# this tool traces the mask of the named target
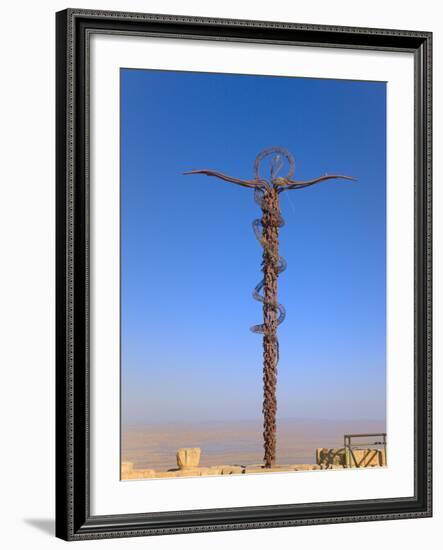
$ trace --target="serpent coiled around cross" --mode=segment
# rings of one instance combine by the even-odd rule
[[[253,289],[253,298],[263,304],[263,323],[251,326],[253,332],[263,335],[263,382],[264,394],[262,411],[264,416],[264,465],[269,469],[276,461],[276,420],[277,402],[276,398],[277,366],[279,359],[279,344],[277,336],[277,327],[285,320],[286,312],[284,306],[277,301],[278,277],[287,267],[286,261],[279,255],[279,229],[285,225],[281,215],[279,197],[282,192],[302,189],[323,181],[335,179],[355,180],[348,176],[326,174],[318,178],[307,181],[298,181],[293,179],[295,171],[295,160],[291,153],[283,147],[271,147],[260,152],[255,159],[253,170],[255,176],[251,179],[240,179],[210,169],[191,170],[184,174],[200,174],[217,177],[222,180],[244,187],[254,189],[254,197],[262,212],[262,217],[253,221],[254,234],[263,248],[262,267],[263,278]],[[269,158],[269,177],[267,180],[261,173],[261,166],[265,160]],[[286,164],[289,167],[285,176],[279,175]]]

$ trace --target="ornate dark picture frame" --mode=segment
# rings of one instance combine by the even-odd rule
[[[428,517],[432,514],[431,413],[431,167],[431,52],[432,34],[428,32],[343,27],[240,20],[210,19],[193,17],[70,9],[57,13],[56,58],[57,75],[56,170],[56,303],[56,536],[66,540],[150,535],[334,523]],[[324,48],[350,48],[413,53],[415,68],[415,344],[415,472],[414,497],[288,505],[258,505],[253,507],[96,516],[90,514],[89,452],[90,448],[89,413],[90,402],[89,393],[89,236],[89,39],[95,33],[133,35],[312,46]]]

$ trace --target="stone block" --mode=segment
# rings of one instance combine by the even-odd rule
[[[337,466],[344,466],[346,463],[345,451],[344,448],[318,448],[316,451],[316,460],[317,464],[324,467]]]
[[[131,471],[133,468],[133,463],[128,461],[125,461],[121,463],[121,470],[122,474]]]
[[[185,470],[190,468],[194,468],[198,467],[200,459],[201,452],[201,448],[179,448],[176,455],[177,460],[177,464],[180,470]]]
[[[152,478],[156,477],[156,473],[155,470],[151,469],[133,469],[122,473],[122,479],[126,480],[135,479],[141,479]]]

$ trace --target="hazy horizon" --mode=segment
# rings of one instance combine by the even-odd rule
[[[246,418],[238,418],[234,420],[227,420],[218,418],[210,418],[202,420],[186,420],[178,419],[173,421],[165,420],[141,420],[130,422],[122,422],[122,428],[130,427],[145,426],[181,425],[195,426],[209,424],[235,424],[236,422],[243,423],[255,423],[264,421],[262,415],[259,416]],[[278,418],[278,422],[314,422],[333,423],[344,423],[349,422],[353,423],[378,422],[384,423],[385,422],[384,418],[368,417],[358,417],[358,416],[351,419],[345,417],[337,418],[321,418],[299,417],[286,417]]]
[[[176,468],[176,451],[181,447],[200,447],[202,452],[200,462],[200,466],[211,466],[219,464],[234,465],[260,464],[263,459],[262,421],[258,419],[254,421],[220,422],[201,422],[187,423],[183,422],[125,426],[122,432],[122,460],[132,462],[135,468],[151,468],[161,471]],[[280,419],[277,423],[277,464],[287,464],[296,463],[311,464],[315,463],[315,450],[320,447],[337,448],[343,447],[343,435],[351,433],[378,433],[387,431],[385,422],[378,420],[357,421],[353,420],[336,421],[332,420],[315,421],[311,420],[288,420]]]

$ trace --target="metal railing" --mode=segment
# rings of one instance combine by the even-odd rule
[[[384,462],[386,465],[387,457],[386,451],[387,439],[387,433],[370,433],[368,434],[345,434],[344,437],[345,461],[347,468],[352,467],[361,467],[362,460],[358,461],[354,453],[354,450],[361,448],[381,447],[384,451]],[[352,439],[358,439],[361,438],[372,438],[372,441],[367,441],[353,442]]]

